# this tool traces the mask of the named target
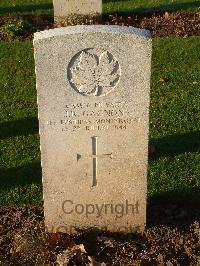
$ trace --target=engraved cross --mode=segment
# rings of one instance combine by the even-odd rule
[[[92,138],[91,136],[92,142],[92,155],[87,156],[83,156],[79,154],[77,154],[77,161],[81,159],[82,157],[85,158],[90,158],[92,159],[93,167],[93,185],[92,185],[93,187],[97,185],[97,175],[98,171],[97,173],[98,158],[102,158],[107,157],[111,159],[112,159],[112,153],[99,155],[98,152],[97,147],[98,149],[98,141],[97,143],[98,138],[97,136],[93,136]]]

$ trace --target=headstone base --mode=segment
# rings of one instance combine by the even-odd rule
[[[55,26],[60,27],[70,26],[79,25],[89,25],[100,24],[102,21],[102,15],[99,13],[92,13],[87,15],[75,14],[70,14],[66,16],[55,16],[54,18],[54,22]]]

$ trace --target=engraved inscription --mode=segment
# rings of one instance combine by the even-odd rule
[[[69,64],[68,69],[68,79],[72,87],[79,93],[84,96],[104,96],[111,92],[115,88],[119,81],[121,72],[120,67],[118,62],[110,52],[102,50],[96,49],[85,49],[74,56]]]
[[[66,7],[69,13],[84,13],[85,9],[89,12],[87,13],[93,13],[100,12],[99,7],[100,6],[97,0],[95,1],[89,0],[91,1],[85,0],[81,0],[83,1],[77,0],[65,0],[65,3],[63,0],[61,4],[60,2],[57,4],[59,9],[60,13],[64,15],[64,11],[66,14]],[[56,3],[57,0],[55,0]]]
[[[63,113],[58,119],[54,120],[50,120],[46,121],[47,125],[52,128],[57,127],[61,128],[62,132],[75,132],[80,130],[91,131],[121,130],[126,130],[134,123],[141,123],[139,114],[136,111],[136,109],[132,109],[131,112],[127,107],[125,102],[100,102],[102,103],[95,102],[91,103],[81,102],[76,102],[78,103],[67,104],[64,106]]]
[[[98,137],[96,136],[91,137],[92,139],[92,155],[90,156],[83,156],[79,154],[77,154],[77,161],[81,159],[82,157],[87,158],[92,158],[93,166],[93,180],[92,187],[96,186],[97,184],[97,168],[98,158],[108,157],[108,158],[112,159],[113,157],[112,158],[112,153],[99,155],[97,153],[97,141]]]

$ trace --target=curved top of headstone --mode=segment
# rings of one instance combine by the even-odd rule
[[[150,38],[151,34],[149,30],[146,30],[132,27],[111,25],[78,25],[76,26],[72,26],[64,27],[37,32],[34,35],[34,41],[41,40],[39,39],[44,39],[53,37],[58,36],[70,34],[93,33],[107,33],[120,34],[118,33],[136,35],[145,37]]]

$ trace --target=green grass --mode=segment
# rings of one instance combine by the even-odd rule
[[[103,13],[124,12],[148,12],[148,13],[164,11],[177,11],[181,10],[186,11],[196,11],[200,6],[200,1],[194,0],[135,0],[129,1],[119,0],[103,0]],[[53,7],[52,0],[0,0],[0,15],[28,15],[32,14],[36,15],[47,14],[53,14]]]
[[[53,14],[53,1],[51,0],[1,0],[0,3],[0,15],[32,15]]]
[[[200,195],[200,118],[200,86],[198,86],[200,78],[199,66],[200,54],[200,37],[184,38],[158,38],[153,40],[153,50],[151,100],[150,117],[150,140],[156,147],[156,156],[149,160],[148,179],[148,188],[149,198],[162,197],[192,200]],[[0,178],[0,204],[32,204],[37,205],[42,203],[42,193],[40,159],[37,114],[33,51],[31,41],[21,42],[1,42],[0,44],[0,64],[3,66],[0,71]]]
[[[152,142],[156,145],[157,153],[155,160],[150,160],[149,165],[149,195],[154,196],[158,194],[166,195],[168,198],[177,194],[181,201],[188,193],[191,199],[200,196],[200,84],[200,70],[199,66],[200,56],[200,37],[192,37],[187,39],[177,38],[154,39],[153,52],[152,79],[151,104],[150,135]]]
[[[39,142],[37,124],[37,111],[34,69],[33,50],[31,42],[2,42],[0,44],[0,62],[1,67],[0,76],[0,159],[0,203],[37,203],[41,202],[41,183],[39,146]]]
[[[133,13],[133,12],[138,13],[150,13],[168,11],[197,11],[200,6],[200,1],[190,0],[137,0],[128,1],[112,0],[105,0],[104,3],[103,7],[104,13],[112,13],[116,12],[118,13],[122,12]]]

